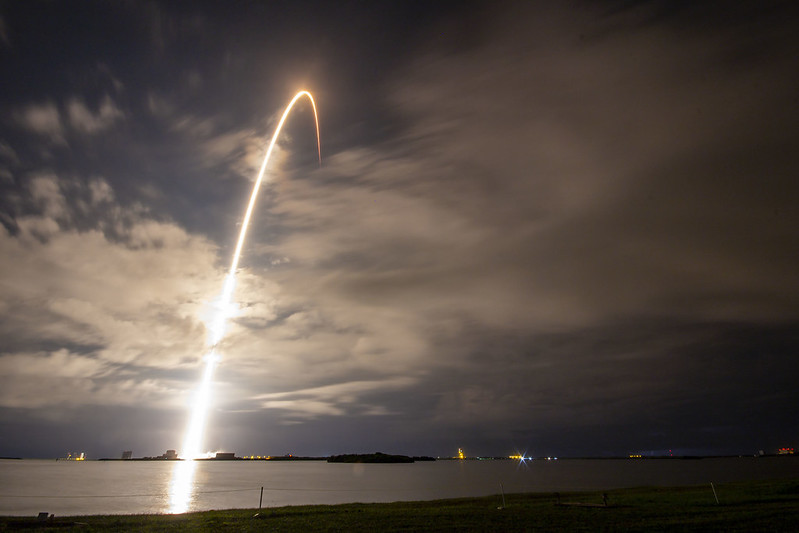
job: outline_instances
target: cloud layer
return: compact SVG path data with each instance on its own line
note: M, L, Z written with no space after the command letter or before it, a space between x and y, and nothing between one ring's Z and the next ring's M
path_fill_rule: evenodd
M787 376L795 375L799 290L793 251L797 248L795 160L792 32L778 9L741 8L718 18L715 7L670 9L652 2L638 6L475 6L461 14L429 18L389 70L368 70L369 55L341 70L381 72L356 95L334 68L316 70L325 165L316 169L307 110L298 108L287 127L254 218L237 283L235 313L224 341L206 447L252 453L333 453L375 450L446 455L463 446L471 453L614 454L654 450L752 451L795 438L796 395ZM241 30L242 40L214 43L233 52L188 61L178 50L201 35L224 35L225 19L181 17L153 6L138 23L159 13L140 62L174 70L171 85L153 76L142 82L112 57L94 63L92 91L67 87L57 96L19 98L10 105L0 144L0 170L3 186L0 285L0 420L15 434L0 445L21 450L35 433L23 420L58 419L93 428L88 413L104 421L96 453L116 454L134 444L152 454L177 445L217 297L248 191L284 97L264 97L261 78L241 61L264 49L262 32ZM4 43L18 43L12 18L5 17ZM78 442L70 429L59 425L62 442ZM273 70L284 64L264 54Z

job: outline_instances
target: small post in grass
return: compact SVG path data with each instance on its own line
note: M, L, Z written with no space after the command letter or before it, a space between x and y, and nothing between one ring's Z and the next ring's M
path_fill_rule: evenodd
M719 500L714 486L713 482L711 482L711 487L713 491L714 497L717 505L718 503L719 505Z
M259 506L258 511L259 512L254 515L253 514L253 518L261 516L260 515L260 513L262 506L263 491L264 487L262 486L260 489Z
M502 506L497 509L501 509L500 510L505 508L506 506L505 498L504 493L504 488L501 482L500 481L500 485L502 497Z

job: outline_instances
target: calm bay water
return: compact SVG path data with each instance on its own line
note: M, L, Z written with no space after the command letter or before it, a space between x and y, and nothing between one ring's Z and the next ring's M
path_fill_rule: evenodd
M425 500L521 492L548 492L578 490L597 490L638 486L668 486L799 477L799 457L773 458L727 458L692 460L535 460L521 464L516 461L443 461L408 464L331 464L324 462L265 462L261 461L197 462L189 502L189 511L229 508L258 507L260 488L264 487L263 506ZM45 460L0 460L0 515L34 515L42 511L58 515L160 513L170 512L170 492L173 470L180 467L181 462L76 462Z

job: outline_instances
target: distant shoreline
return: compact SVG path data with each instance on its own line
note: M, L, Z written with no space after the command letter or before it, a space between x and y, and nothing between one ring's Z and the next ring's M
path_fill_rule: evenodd
M752 458L785 458L798 457L794 454L781 454L745 455L737 454L735 455L682 455L678 456L664 455L642 456L599 456L549 457L543 456L529 457L523 458L498 456L452 457L416 456L391 455L393 457L407 457L416 461L490 461L494 460L503 461L549 461L604 460L611 461L624 460L635 461L658 460L686 460ZM198 461L299 461L356 462L372 463L388 462L378 460L346 461L330 460L341 457L359 457L364 458L376 455L389 455L378 452L374 454L343 454L328 456L259 456L211 457L194 459ZM186 459L157 457L106 458L95 459L87 458L82 461L152 462L174 462ZM22 457L2 456L0 460L32 460L81 462L70 459L53 457ZM397 462L414 462L402 460Z

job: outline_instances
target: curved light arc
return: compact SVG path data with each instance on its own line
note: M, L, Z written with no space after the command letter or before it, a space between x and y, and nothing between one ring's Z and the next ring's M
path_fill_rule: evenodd
M229 276L235 274L239 261L249 223L256 201L257 197L265 172L267 165L281 130L296 101L305 96L309 99L313 109L316 129L319 164L321 165L321 147L317 109L312 95L307 91L300 91L293 98L285 110L280 120L269 145L256 180L245 214L229 272Z
M318 159L321 167L321 146L317 108L310 92L303 90L295 95L287 106L278 124L269 144L257 177L246 209L241 228L228 273L225 279L223 290L218 303L219 311L210 327L211 333L209 344L214 348L224 337L226 324L233 292L235 287L235 281L236 273L245 241L249 225L268 163L282 128L297 101L306 96L311 104L313 109L317 138Z
M230 303L235 286L235 277L250 221L269 160L281 131L289 115L297 101L304 97L308 98L313 109L317 138L317 148L320 167L321 165L321 146L317 108L310 92L304 90L296 93L286 108L277 126L269 144L252 191L232 259L230 269L225 279L219 302L219 306L214 321L210 326L211 336L208 343L211 348L205 358L206 364L202 378L199 384L183 445L181 457L185 459L193 459L199 456L210 399L212 375L221 358L215 348L224 337L225 327L230 311Z

